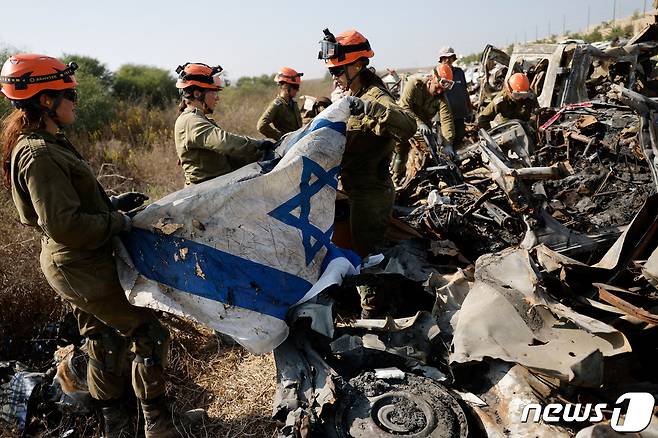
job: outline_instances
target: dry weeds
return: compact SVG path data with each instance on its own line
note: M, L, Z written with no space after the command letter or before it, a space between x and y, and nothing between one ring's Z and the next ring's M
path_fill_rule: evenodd
M208 418L198 436L246 437L244 436L265 437L274 436L276 429L270 416L275 385L275 374L272 354L255 356L238 346L228 346L216 337L209 330L178 318L168 318L169 326L174 336L170 360L170 387L168 392L175 395L174 408L181 413L191 409L202 408L206 410Z

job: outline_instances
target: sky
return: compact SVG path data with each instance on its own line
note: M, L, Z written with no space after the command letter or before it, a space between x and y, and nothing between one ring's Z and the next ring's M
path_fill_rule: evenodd
M478 52L488 43L504 48L513 43L545 37L550 33L561 34L564 25L570 31L584 30L589 20L591 24L612 20L614 5L617 18L651 9L651 0L466 0L448 1L440 0L356 1L334 0L321 2L246 0L231 1L73 0L62 2L47 0L33 0L29 2L5 2L2 8L3 21L0 27L0 46L9 46L24 51L58 56L64 53L86 55L96 58L113 70L126 63L153 65L174 71L177 65L190 61L222 66L231 78L275 73L283 65L305 73L305 78L322 77L325 71L324 63L317 59L318 43L326 26L335 34L355 28L368 38L376 54L370 64L379 69L424 67L433 64L440 47L450 45L462 56Z

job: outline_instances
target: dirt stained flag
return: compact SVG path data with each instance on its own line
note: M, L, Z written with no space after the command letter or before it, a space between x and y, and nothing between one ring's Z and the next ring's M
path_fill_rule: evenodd
M260 353L271 351L285 339L288 333L286 317L290 308L309 300L330 285L340 283L344 276L358 273L360 259L355 253L337 247L331 242L339 166L345 146L346 121L349 116L349 102L339 101L327 108L308 126L288 136L276 151L284 156L268 171L267 166L255 163L224 176L184 188L153 203L134 217L133 230L118 243L117 260L121 282L131 303L187 317L232 337L251 352Z

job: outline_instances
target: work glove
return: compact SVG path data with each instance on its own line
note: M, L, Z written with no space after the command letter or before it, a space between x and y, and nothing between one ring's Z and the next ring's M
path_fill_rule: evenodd
M422 136L428 136L428 137L432 135L432 131L427 124L426 124L422 122L418 122L417 125L417 132Z
M350 113L355 116L363 114L367 112L368 102L354 96L346 96L345 99L347 99L349 103Z
M264 139L262 140L256 140L256 148L260 151L267 152L275 148L275 143L270 140Z
M452 145L450 144L444 144L443 147L443 152L447 157L451 159L451 160L455 158L455 152Z
M269 140L257 140L257 144L256 146L257 150L261 152L263 157L258 161L267 161L271 160L275 158L275 154L274 152L276 148L276 144Z
M121 232L130 232L132 228L132 218L127 215L122 213L124 222L122 227Z
M128 192L115 196L111 196L110 199L112 206L117 210L126 212L134 209L143 205L145 201L149 199L147 195L137 192Z

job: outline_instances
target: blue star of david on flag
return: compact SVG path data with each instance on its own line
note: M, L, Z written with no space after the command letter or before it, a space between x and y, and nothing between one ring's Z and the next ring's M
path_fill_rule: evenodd
M307 266L312 262L318 252L325 246L328 250L331 243L331 238L333 234L333 225L326 231L321 230L310 222L311 204L311 198L326 186L337 189L339 165L327 171L320 165L306 156L302 156L303 164L300 185L300 193L290 199L267 214L276 219L301 231L302 235L302 241L305 252L305 260ZM299 207L299 218L291 213ZM311 184L310 182L313 175L318 179ZM315 242L311 243L313 238Z

